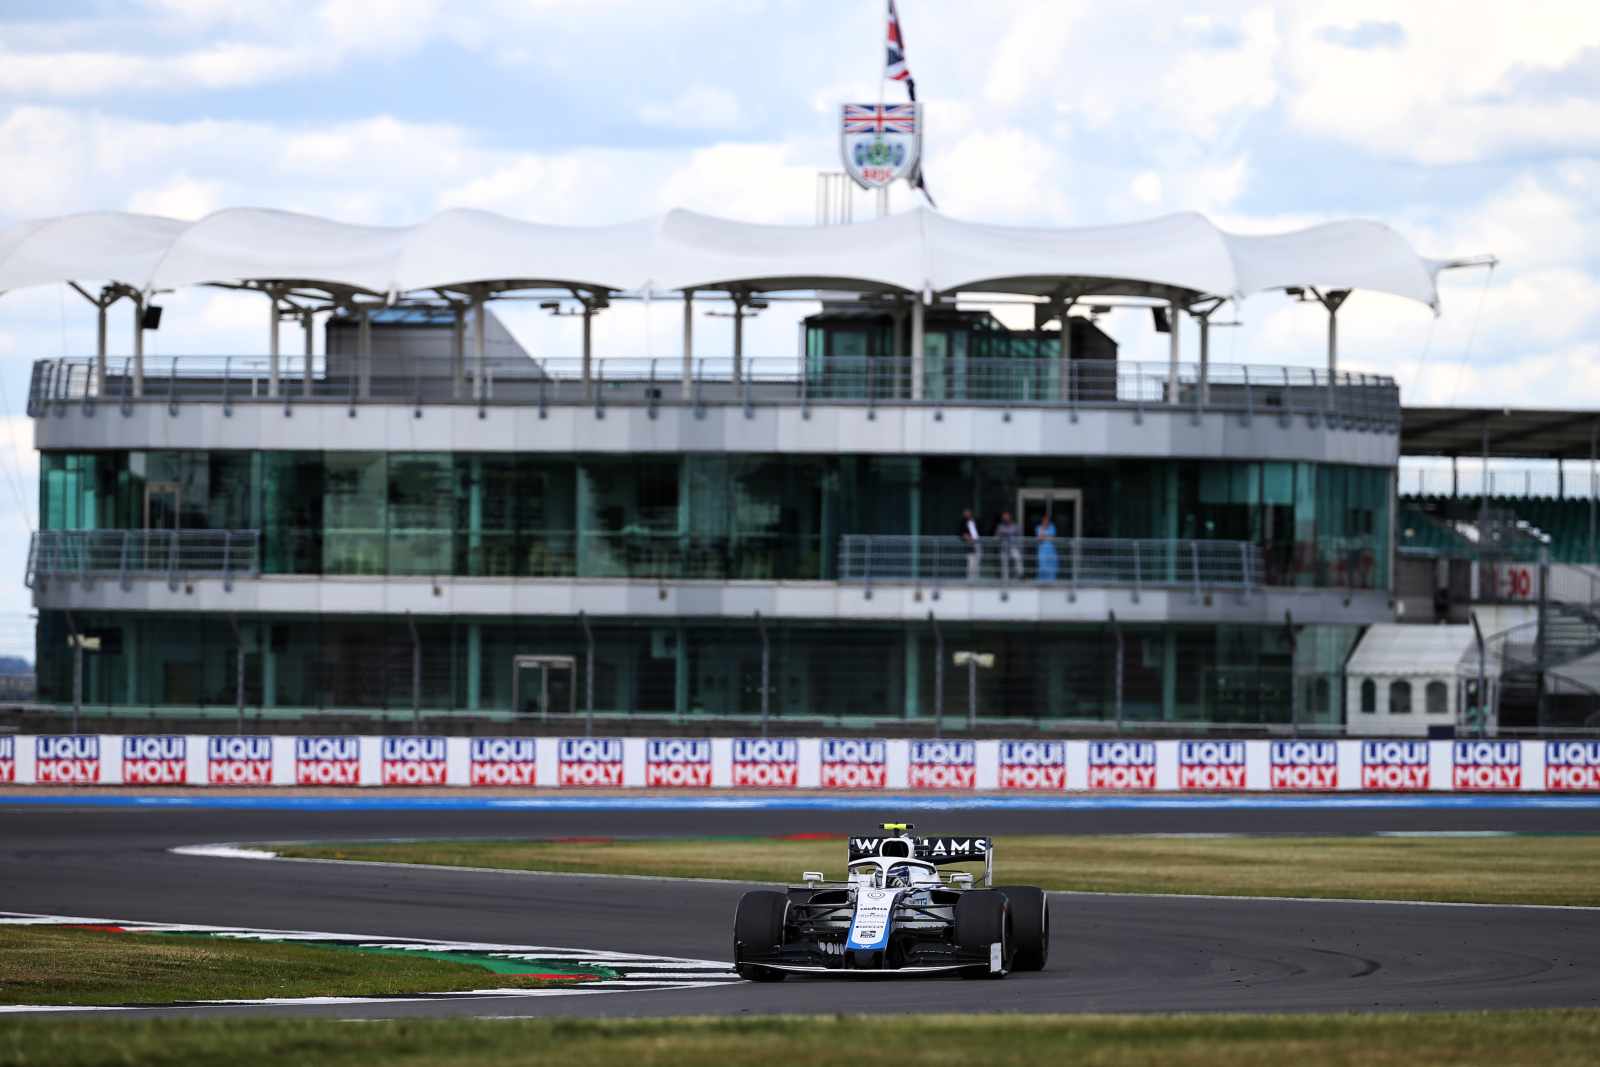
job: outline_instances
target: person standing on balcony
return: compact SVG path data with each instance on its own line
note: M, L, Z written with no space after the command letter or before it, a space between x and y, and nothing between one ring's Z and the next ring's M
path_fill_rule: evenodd
M981 560L981 541L978 528L970 508L963 511L960 535L965 546L967 557L967 581L976 581L979 576Z
M1023 576L1023 559L1021 545L1020 529L1009 512L1002 512L1001 518L995 529L995 534L999 543L1002 577L1002 581L1008 583L1014 579L1020 580Z
M1046 512L1036 528L1035 535L1038 544L1037 551L1037 579L1041 582L1052 582L1057 579L1059 562L1058 551L1054 543L1056 529L1050 513Z

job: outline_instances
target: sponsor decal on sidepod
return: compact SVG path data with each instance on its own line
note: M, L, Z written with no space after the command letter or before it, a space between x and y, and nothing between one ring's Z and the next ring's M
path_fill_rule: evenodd
M712 767L711 741L702 739L691 740L677 739L649 739L646 748L646 787L706 788L711 786Z
M561 739L558 750L558 784L562 786L600 786L619 787L623 785L623 741L615 738L604 739L586 738L582 739Z
M910 760L908 770L908 786L914 789L974 789L976 782L975 742L966 740L940 741L911 741L910 746Z
M1519 741L1472 740L1453 742L1453 788L1459 790L1490 791L1521 790L1521 751Z
M1269 743L1269 786L1275 790L1333 790L1338 788L1338 751L1336 742L1325 740L1273 741Z
M320 737L296 737L295 742L295 780L297 785L328 786L355 786L360 784L359 738L319 736Z
M1009 790L1056 791L1066 788L1065 743L1057 741L1012 741L999 744L998 788Z
M185 736L163 735L130 735L122 738L122 782L129 785L187 785L187 740Z
M15 738L11 736L0 736L0 783L10 783L15 781Z
M859 788L883 788L886 784L886 744L883 740L828 739L821 742L820 784L822 788L854 789Z
M1150 741L1094 741L1089 743L1088 788L1092 790L1152 790L1156 784L1156 745Z
M469 783L473 786L532 786L536 784L536 743L534 738L471 738L470 743Z
M1592 740L1572 741L1545 741L1545 788L1554 791L1600 791L1600 741Z
M210 785L227 786L263 786L273 784L273 761L272 738L265 736L246 736L218 737L214 736L207 739L207 780Z
M101 777L100 738L95 735L41 735L36 738L36 781L40 784L97 784Z
M733 744L732 783L734 787L755 787L794 788L798 783L799 745L795 739L734 739Z
M1240 741L1184 741L1179 744L1178 788L1185 790L1244 790L1246 783L1245 744Z
M1430 785L1429 748L1427 741L1404 740L1400 741L1363 741L1361 747L1362 769L1362 788L1393 791L1426 790Z

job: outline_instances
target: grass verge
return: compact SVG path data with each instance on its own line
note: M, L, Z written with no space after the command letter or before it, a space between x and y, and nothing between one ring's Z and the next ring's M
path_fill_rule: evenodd
M376 952L354 949L136 932L119 933L58 926L0 926L0 1004L97 1005L154 1004L204 1000L318 996L322 995L373 996L517 986L541 987L581 982L585 978L551 979L548 967L539 967L539 976L524 972L538 965L488 966L403 952Z
M1275 837L1204 838L1086 836L1010 836L997 840L996 867L998 880L1062 890L1581 905L1600 906L1600 835L1501 837ZM389 842L281 846L282 855L557 871L721 878L767 882L797 881L802 870L822 870L835 878L843 876L844 841L829 839L692 838L561 841L510 840Z
M1096 1016L940 1016L714 1019L631 1021L533 1020L503 1021L440 1020L377 1022L356 1026L332 1019L0 1022L0 1067L55 1065L309 1063L338 1067L382 1063L389 1067L443 1067L473 1064L515 1065L548 1063L650 1067L798 1063L823 1067L860 1064L872 1049L895 1049L920 1067L1070 1063L1092 1067L1150 1065L1250 1067L1293 1063L1298 1067L1420 1067L1431 1064L1591 1064L1600 1033L1600 1013L1593 1011L1526 1011L1518 1012L1422 1015L1220 1016L1130 1017Z

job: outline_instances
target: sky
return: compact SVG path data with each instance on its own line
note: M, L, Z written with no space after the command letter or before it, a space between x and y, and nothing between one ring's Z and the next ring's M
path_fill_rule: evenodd
M1274 3L900 0L908 61L925 108L925 177L943 212L997 223L1093 225L1199 210L1229 230L1265 233L1353 215L1392 224L1428 256L1497 255L1500 267L1444 275L1441 316L1396 298L1358 292L1340 314L1341 366L1394 375L1407 402L1600 407L1600 3L1386 0ZM837 104L878 97L884 34L882 0L549 0L53 1L0 3L0 223L94 209L145 211L189 219L229 206L272 206L365 223L412 224L445 207L474 206L540 222L602 223L686 207L751 221L812 223L818 171L837 170ZM32 650L23 580L27 535L37 520L37 461L23 409L32 360L93 352L93 309L63 286L0 295L0 655ZM191 289L166 298L167 319L146 345L150 353L261 354L267 349L266 308L260 297ZM1326 318L1319 308L1266 294L1246 300L1213 347L1216 362L1322 365ZM677 308L630 305L596 320L597 355L673 355L680 345ZM508 324L534 355L576 355L577 326L525 307L506 310ZM747 327L746 353L792 357L801 306L776 305ZM1103 322L1130 359L1166 356L1146 318L1119 311ZM112 353L127 351L126 304L113 312ZM716 355L722 322L695 331L701 354ZM914 195L899 188L892 210L914 207Z

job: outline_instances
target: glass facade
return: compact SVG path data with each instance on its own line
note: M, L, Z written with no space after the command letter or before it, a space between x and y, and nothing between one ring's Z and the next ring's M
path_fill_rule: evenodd
M972 508L986 534L1003 511L1020 511L1019 493L1034 489L1081 492L1081 534L1086 537L1246 540L1263 546L1270 585L1388 588L1391 469L1291 462L975 457L825 456L696 454L634 457L422 452L101 451L42 455L41 514L45 529L157 528L262 530L264 571L276 574L819 580L835 578L838 540L844 534L954 535L963 509Z
M936 653L941 636L947 662L942 674L942 713L954 721L969 713L966 671L947 666L951 649L994 653L994 667L977 672L978 722L1167 722L1334 725L1343 720L1343 661L1361 628L1353 626L1272 627L1252 626L1125 626L1120 643L1104 624L1062 626L944 625L938 636L929 624L836 625L769 621L771 715L794 720L923 719L940 707ZM310 711L411 713L413 655L420 656L421 710L476 715L540 714L540 689L526 673L516 680L515 656L568 654L580 667L549 692L552 715L584 708L585 634L576 619L494 617L415 619L415 635L405 618L321 616L241 618L247 709L288 714ZM594 619L594 706L599 715L652 714L682 718L756 715L760 710L762 642L753 620L640 622ZM85 655L84 704L137 714L145 708L211 708L224 715L235 707L237 643L231 628L203 615L77 613L78 626L101 638L99 652ZM38 686L42 703L72 702L72 664L64 615L40 612Z

